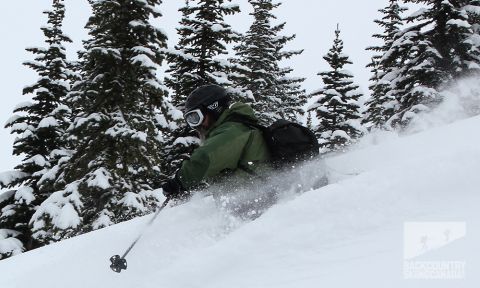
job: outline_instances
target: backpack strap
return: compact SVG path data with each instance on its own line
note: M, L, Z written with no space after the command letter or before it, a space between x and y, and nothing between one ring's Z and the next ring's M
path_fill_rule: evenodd
M263 131L264 131L268 128L264 126L245 117L237 114L233 114L233 115L227 118L226 121L227 122L234 122L243 124L251 128L255 128L260 130Z

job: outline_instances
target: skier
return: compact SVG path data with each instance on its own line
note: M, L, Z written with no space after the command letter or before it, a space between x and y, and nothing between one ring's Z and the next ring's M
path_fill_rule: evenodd
M275 184L271 185L264 183L267 177L261 176L257 172L261 166L267 170L276 166L277 162L308 159L318 154L318 142L313 132L302 126L285 120L280 120L268 127L263 127L255 116L252 108L246 104L238 103L230 104L230 98L225 89L216 85L205 85L194 90L187 98L184 110L184 118L188 125L197 131L203 144L193 152L190 159L183 162L181 167L174 176L162 185L163 193L167 198L157 210L148 225L151 225L160 212L164 209L171 199L187 199L190 191L204 180L213 178L218 179L219 175L230 172L243 173L249 178L264 181L262 189L246 189L248 196L227 184L223 190L228 193L234 192L235 197L218 197L214 193L214 199L220 202L222 209L230 210L239 216L252 220L258 217L267 209L277 201L278 188ZM142 235L141 233L122 256L115 255L110 258L112 270L119 273L127 268L126 256L136 244ZM250 181L250 186L256 185L255 181Z
M268 147L260 130L234 120L242 119L251 123L257 123L259 119L255 117L253 109L249 105L242 103L235 103L230 105L230 98L225 89L216 85L205 85L194 90L186 99L184 111L184 118L188 125L197 131L202 142L201 146L194 150L190 159L184 161L174 177L170 179L162 185L164 196L171 198L180 198L188 196L188 192L204 180L215 178L230 172L248 175L254 175L259 166L269 160L270 154Z
M184 118L188 125L197 131L203 144L194 151L189 159L184 161L174 177L170 179L162 185L163 193L168 199L157 210L154 216L147 225L151 225L157 216L166 206L170 199L186 199L189 195L189 191L193 189L205 179L216 178L220 175L228 172L243 173L247 176L259 178L255 171L270 159L270 151L260 129L241 123L259 123L251 106L241 103L230 104L230 98L225 89L216 85L205 85L194 90L187 98L184 110ZM275 201L275 195L271 194L262 201L241 201L241 203L231 203L227 209L231 209L240 216L244 215L252 219L258 217L261 213L260 209L265 209ZM127 262L125 258L139 240L142 235L141 233L137 238L128 248L122 256L116 254L110 258L111 263L110 268L117 273L127 269Z

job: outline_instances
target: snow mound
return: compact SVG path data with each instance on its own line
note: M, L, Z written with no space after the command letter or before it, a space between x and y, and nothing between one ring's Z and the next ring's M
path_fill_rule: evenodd
M304 177L308 178L314 175L326 175L330 184L318 189L299 194L289 193L260 217L252 221L241 220L218 207L212 197L196 197L186 204L165 209L128 256L128 269L119 275L109 269L109 256L122 253L143 228L151 215L106 228L0 261L0 287L117 287L263 287L388 287L479 287L480 281L480 251L477 247L480 239L479 227L480 179L480 117L474 117L404 137L388 135L382 138L378 145L364 143L357 150L308 164ZM416 221L458 221L466 223L467 229L466 237L438 250L422 255L421 259L465 261L467 278L460 280L406 280L403 275L404 223Z

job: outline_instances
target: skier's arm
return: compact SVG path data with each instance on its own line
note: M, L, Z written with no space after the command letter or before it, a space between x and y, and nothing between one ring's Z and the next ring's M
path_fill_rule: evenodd
M205 143L194 151L190 159L183 162L182 166L178 173L178 177L183 187L188 190L190 188L197 185L203 180L209 177L214 176L227 169L234 170L236 169L245 146L250 136L250 130L240 123L228 123L221 127L205 141Z

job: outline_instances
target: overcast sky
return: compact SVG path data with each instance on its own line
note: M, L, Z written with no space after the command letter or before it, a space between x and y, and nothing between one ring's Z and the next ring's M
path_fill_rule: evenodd
M302 76L307 78L304 86L308 92L321 87L321 82L317 72L329 69L322 57L332 45L336 24L340 22L346 55L350 55L354 64L346 68L354 73L356 82L360 85L363 91L367 92L369 74L365 66L369 62L371 55L365 51L366 47L376 43L370 36L379 29L372 21L381 15L376 11L386 5L387 0L284 0L283 5L274 12L278 17L278 21L287 21L285 33L298 35L290 45L290 49L305 49L303 54L288 62L295 70L293 76ZM29 100L27 96L21 96L22 87L33 83L37 77L34 72L22 65L23 61L32 59L31 55L23 50L28 46L43 46L43 35L39 28L46 24L46 16L41 12L50 8L51 0L16 0L14 1L3 1L0 20L1 50L0 73L2 88L0 111L0 171L11 170L16 163L15 159L11 156L13 139L8 130L1 127L12 114L13 107L18 103ZM63 31L75 41L67 47L70 57L75 57L77 50L81 48L81 40L88 36L83 28L89 16L90 11L87 0L66 0L67 13ZM157 24L168 33L170 46L174 45L177 40L175 28L180 16L177 10L185 2L182 0L164 0L160 8L164 15ZM242 10L241 15L228 17L227 21L239 32L245 32L251 23L250 8L246 0L235 0L234 3L239 3Z

